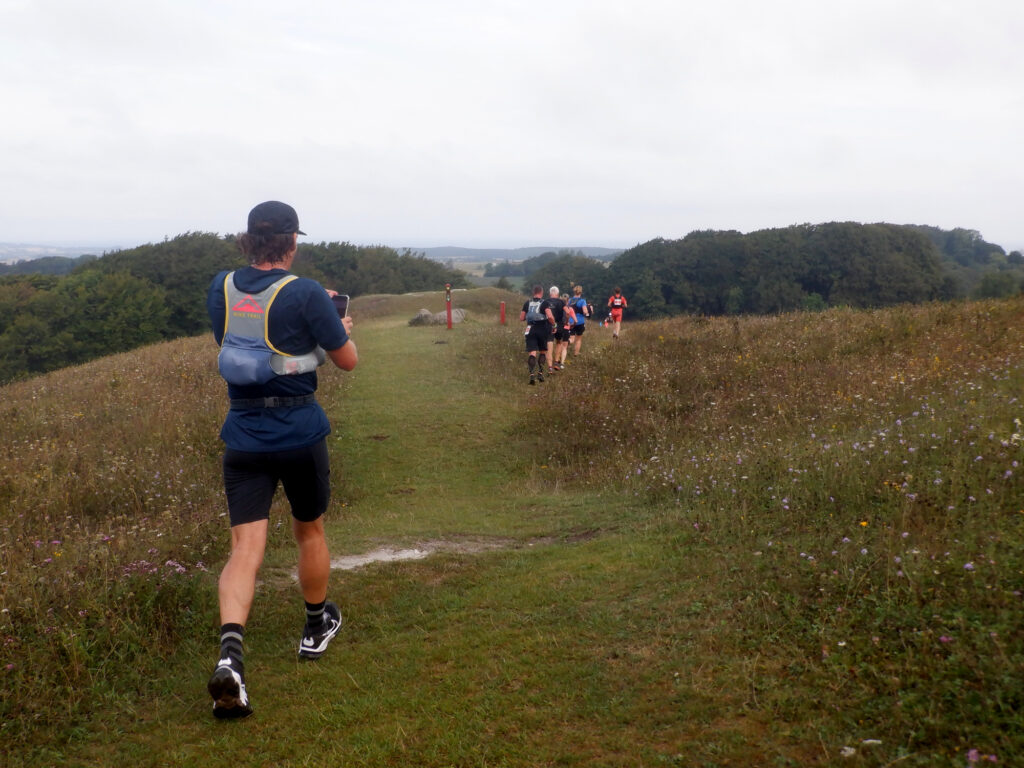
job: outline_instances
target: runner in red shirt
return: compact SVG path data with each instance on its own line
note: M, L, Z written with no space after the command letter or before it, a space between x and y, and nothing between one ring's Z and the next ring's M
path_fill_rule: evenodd
M610 310L610 318L613 325L613 338L618 338L621 327L621 322L624 308L628 306L627 300L622 294L621 288L616 287L613 294L608 301L608 306Z

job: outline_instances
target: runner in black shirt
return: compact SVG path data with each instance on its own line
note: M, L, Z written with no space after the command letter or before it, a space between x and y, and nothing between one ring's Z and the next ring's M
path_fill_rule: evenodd
M549 290L550 297L546 302L552 314L555 330L548 344L549 373L561 370L561 366L554 352L556 342L560 345L563 341L567 342L569 337L568 331L564 327L564 312L566 304L560 297L558 286L552 286Z
M547 352L550 341L552 325L556 322L547 300L543 300L543 290L541 285L535 285L533 289L533 297L524 303L521 313L520 320L527 323L525 334L526 349L528 354L529 384L534 385L538 381L544 382L543 372L547 361Z

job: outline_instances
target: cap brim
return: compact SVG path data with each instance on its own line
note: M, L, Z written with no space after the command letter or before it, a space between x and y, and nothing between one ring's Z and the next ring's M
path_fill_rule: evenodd
M296 234L306 236L306 233L300 230L296 230Z

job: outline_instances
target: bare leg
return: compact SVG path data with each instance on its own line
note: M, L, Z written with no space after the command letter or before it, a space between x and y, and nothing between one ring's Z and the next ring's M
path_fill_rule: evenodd
M298 564L298 576L304 600L309 603L320 603L326 599L328 582L330 573L330 560L322 517L312 522L301 522L293 519L293 531L299 551Z
M268 527L268 519L231 527L232 551L219 579L219 595L221 624L234 623L245 625L254 599L256 576L262 563L265 550Z

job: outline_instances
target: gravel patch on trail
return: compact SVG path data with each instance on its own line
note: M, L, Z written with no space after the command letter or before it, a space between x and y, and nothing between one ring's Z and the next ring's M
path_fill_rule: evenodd
M475 540L452 541L438 540L423 542L407 548L382 547L362 554L337 556L331 559L331 570L352 570L375 563L425 559L433 554L448 552L474 554L502 549L516 548L523 545L515 539L501 539ZM533 546L532 541L526 546Z

